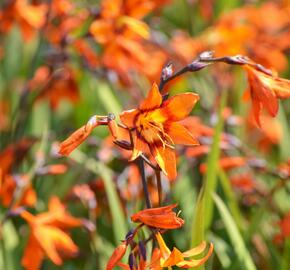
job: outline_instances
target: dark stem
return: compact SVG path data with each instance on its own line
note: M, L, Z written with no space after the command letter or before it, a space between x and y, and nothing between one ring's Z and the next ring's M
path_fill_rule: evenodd
M151 204L148 191L146 179L145 173L144 162L142 158L140 157L138 157L137 160L139 169L141 176L142 183L143 189L145 200L146 206L147 208L151 208Z
M158 201L159 207L161 206L162 202L162 188L161 177L160 170L156 171L155 170L156 176L157 185L158 195Z
M272 72L261 65L254 62L247 57L242 55L227 56L219 57L214 57L214 53L211 51L204 51L195 59L189 64L174 73L172 69L172 65L173 64L169 63L163 68L159 85L159 89L162 94L164 87L168 82L181 75L188 72L195 72L200 70L214 63L224 63L230 65L241 65L239 66L247 65L251 66L259 71L260 71L271 76ZM168 96L166 93L163 98L164 100L168 98Z

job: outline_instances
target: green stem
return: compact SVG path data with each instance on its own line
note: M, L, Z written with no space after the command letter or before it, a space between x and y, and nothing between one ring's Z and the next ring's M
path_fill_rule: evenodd
M3 232L3 228L1 224L0 231L0 246L2 259L2 263L3 269L7 270L9 269L8 266L7 258L6 254L6 250L4 238L2 234Z

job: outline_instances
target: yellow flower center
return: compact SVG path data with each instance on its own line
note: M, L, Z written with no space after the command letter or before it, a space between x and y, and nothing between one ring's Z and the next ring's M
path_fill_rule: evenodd
M158 141L162 143L163 147L167 146L168 147L173 148L173 142L169 135L164 131L164 128L161 120L161 122L156 121L156 112L152 111L153 112L149 112L141 113L138 118L136 122L136 126L138 131L142 136L149 144L151 143L158 142Z

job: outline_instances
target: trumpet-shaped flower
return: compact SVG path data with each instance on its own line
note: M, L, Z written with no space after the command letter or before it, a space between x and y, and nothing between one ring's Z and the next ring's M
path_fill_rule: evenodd
M194 145L198 145L198 142L186 128L179 121L186 118L199 98L198 94L190 93L185 93L174 96L163 102L162 96L159 91L158 86L154 83L146 99L141 103L137 109L128 110L123 112L120 116L121 121L132 131L133 143L134 147L132 156L132 160L136 159L143 152L148 152L148 148L158 164L167 177L172 180L176 177L176 162L174 148L174 144Z
M284 79L270 75L260 71L249 65L244 66L247 72L250 89L250 95L252 102L253 108L253 112L256 122L261 127L260 118L261 111L264 107L268 113L273 117L277 116L279 104L277 98L285 99L290 97L290 80Z
M171 210L177 206L177 204L174 204L163 207L153 208L142 210L131 216L131 220L134 222L140 222L149 226L150 226L163 229L174 229L179 228L184 224L184 220L178 217L174 211Z
M175 265L181 268L188 268L197 267L205 263L211 255L213 251L213 244L211 243L209 247L209 249L207 253L203 258L199 259L194 259L186 260L186 258L194 257L195 256L200 255L205 251L206 247L206 243L202 242L201 244L196 247L185 252L182 252L178 250L178 249L174 247L172 251L168 248L162 237L160 233L157 233L156 236L157 241L160 249L160 253L161 257L159 258L161 267L170 267Z

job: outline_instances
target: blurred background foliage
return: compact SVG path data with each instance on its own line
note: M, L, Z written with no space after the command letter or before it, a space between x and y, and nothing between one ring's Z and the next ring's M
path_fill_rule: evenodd
M49 199L54 195L58 196L68 207L70 213L74 216L90 220L95 226L95 230L88 231L77 228L72 230L72 238L79 248L79 257L66 260L62 266L57 266L45 259L41 269L104 269L109 257L128 231L136 226L130 220L130 216L145 206L136 169L109 139L106 127L98 127L86 142L73 152L69 158L56 155L57 145L75 130L85 124L92 115L105 115L111 112L117 116L124 109L134 108L150 89L153 80L140 72L128 72L130 83L120 80L117 72L100 66L87 68L80 53L69 46L64 49L66 58L63 62L56 46L48 41L44 30L39 29L31 40L24 40L19 27L15 25L7 32L0 32L0 95L1 163L8 158L3 154L9 145L15 145L23 138L35 138L34 142L26 143L27 150L16 153L10 175L29 175L31 184L37 195L36 203L28 206L28 211L35 214L46 211ZM177 202L185 223L184 228L168 232L165 237L169 246L185 250L197 244L203 239L214 243L214 254L206 265L205 269L268 269L289 270L290 239L288 218L288 235L281 235L280 221L290 210L289 190L290 126L290 100L281 101L278 115L275 119L265 115L266 126L260 129L249 120L250 103L242 100L244 91L247 87L246 73L239 66L227 67L218 64L197 72L188 74L170 84L169 91L170 95L192 90L200 95L200 101L191 113L211 130L208 135L200 135L202 145L209 145L209 150L203 155L191 154L187 148L178 147L178 178L170 183L163 175L164 205ZM290 18L288 1L206 1L174 0L151 12L143 19L149 26L152 40L166 55L162 65L171 60L177 69L195 58L199 50L194 48L197 42L218 38L214 36L222 16L231 16L235 20L235 11L250 5L259 10L265 5L277 5L273 12L286 12ZM29 227L17 214L1 224L1 244L0 269L21 269L21 260L27 240ZM61 73L68 66L71 79L63 98L56 91L57 106L52 106L49 94L40 97L39 90L30 87L30 83L41 66L49 65ZM238 30L225 34L227 44L201 44L204 49L213 49L219 55L249 54L256 47L261 47L260 42L278 41L274 27L269 33L263 32L264 37L252 44L238 43ZM264 44L266 57L271 58L263 63L266 67L278 70L281 77L289 78L289 47L285 46L279 51L287 63L281 68L281 59L272 53L272 44ZM73 15L84 10L99 10L100 1L72 1L74 5ZM87 38L89 25L95 19L91 16L84 23L70 34L71 38ZM234 165L232 169L218 166L221 157L240 157L246 160L242 165ZM84 194L78 195L74 188L87 183L96 204L90 206ZM64 172L40 172L40 168L61 163L66 168ZM147 172L153 202L156 197L154 177L149 168ZM102 55L102 46L89 37L89 43L94 53ZM173 40L182 32L187 38L174 41L182 48L174 51ZM10 209L5 204L0 204L0 216L2 220ZM154 56L148 58L144 68L150 70L155 63ZM287 32L288 44L290 37L290 20L283 25L283 31ZM207 164L207 173L201 173L200 164ZM230 53L226 47L242 47ZM181 55L187 51L193 54L184 59ZM279 63L274 67L267 65L270 61ZM256 17L262 23L268 18ZM263 27L253 23L250 28ZM265 11L263 16L272 16ZM59 80L70 80L65 76ZM186 42L192 42L191 48Z

